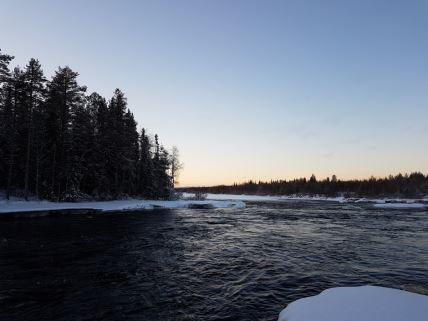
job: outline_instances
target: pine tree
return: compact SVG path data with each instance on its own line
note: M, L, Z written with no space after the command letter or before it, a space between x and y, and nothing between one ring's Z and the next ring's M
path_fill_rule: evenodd
M132 113L131 113L129 108L124 116L124 128L123 135L124 149L121 162L122 164L123 178L122 183L124 187L125 192L130 195L135 195L137 187L137 172L139 152L139 138L137 130L137 124Z
M9 82L11 75L9 69L9 63L14 57L6 54L2 54L0 48L0 186L6 186L7 169L8 167L7 163L9 143L10 143L8 133L10 131L11 121L10 115L11 113L11 99L12 101L11 92L11 87Z
M8 200L10 196L10 190L12 182L13 168L15 153L16 120L16 116L15 111L13 104L13 86L7 86L4 90L4 95L2 113L2 137L1 144L2 150L1 157L2 155L1 169L2 173L1 177L3 181L3 185L6 191L6 196Z
M5 105L7 124L7 128L6 133L7 137L8 157L7 165L8 169L7 173L6 194L7 199L9 199L12 187L16 187L19 180L20 175L17 174L21 172L16 170L17 165L19 165L17 155L22 149L22 144L19 145L18 136L23 124L22 120L24 116L22 111L22 107L24 99L24 79L22 70L18 67L15 67L6 90L7 92Z
M3 84L3 82L7 82L9 80L10 76L9 65L12 59L13 61L14 57L6 54L2 54L0 48L0 86L4 85Z
M122 165L122 156L126 149L124 139L124 118L126 110L127 101L123 93L120 89L116 89L113 96L110 101L109 106L109 135L110 147L109 152L110 160L110 164L109 172L112 174L115 197L119 197L122 193L122 178L123 174Z
M109 126L109 115L106 100L97 93L92 93L87 99L87 107L91 123L91 136L93 137L92 148L88 156L87 165L88 172L84 178L82 184L85 191L95 197L107 198L110 193L109 182L107 171L107 168L109 160Z
M141 132L140 139L140 151L138 171L138 193L145 197L149 198L153 198L155 196L154 183L154 169L152 156L151 151L152 148L150 140L146 133L144 127Z
M48 111L46 129L47 127L47 134L50 139L48 145L51 162L50 189L51 197L55 198L59 201L62 196L67 195L69 187L69 178L75 174L71 173L72 167L72 154L71 156L72 142L71 128L72 122L71 116L84 102L84 93L87 87L82 87L78 85L76 80L78 73L74 72L68 67L60 67L52 79L48 84L48 90L47 107Z
M75 200L79 198L82 191L81 189L82 182L88 174L89 168L90 154L94 146L94 141L95 139L91 121L91 117L88 108L87 110L83 104L78 104L73 109L71 115L71 149L69 158L71 161L68 177L67 192L67 200Z
M27 129L26 127L27 135L27 142L25 160L24 196L27 201L28 196L30 173L30 164L31 150L33 146L33 141L32 143L34 128L34 109L39 108L43 101L45 92L44 85L45 80L41 66L38 60L32 58L26 68L23 75L24 78L25 88L27 111Z
M169 154L166 149L165 149L162 145L160 149L158 174L159 186L158 197L162 198L163 199L167 199L170 197L172 188L173 187L172 183L172 179L170 175L169 174L170 165L169 161L170 159Z
M155 149L153 157L154 177L154 186L155 194L157 198L165 199L169 197L171 192L172 185L171 178L168 174L169 170L169 156L166 150L159 143L158 136L156 133L155 138Z

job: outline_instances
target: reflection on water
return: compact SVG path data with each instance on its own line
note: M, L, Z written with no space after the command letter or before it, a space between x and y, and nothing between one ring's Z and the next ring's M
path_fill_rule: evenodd
M427 211L373 209L363 205L359 206L317 202L305 203L250 203L246 209L208 210L159 210L127 214L117 213L91 217L87 216L59 217L0 221L0 316L4 320L275 320L281 309L292 300L317 293L328 287L370 284L409 289L422 292L428 289L428 215Z

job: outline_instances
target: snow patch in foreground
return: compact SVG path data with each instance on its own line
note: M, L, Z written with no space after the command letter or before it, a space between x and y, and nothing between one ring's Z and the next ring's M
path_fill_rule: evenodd
M71 209L91 209L105 211L125 211L146 209L163 208L171 209L176 208L245 208L245 203L241 201L216 201L212 200L208 201L184 200L169 201L149 200L140 200L132 199L130 200L102 201L103 202L75 202L77 203L63 202L35 201L11 200L12 201L0 200L0 213L26 212Z
M363 286L359 287L347 287L333 288L323 291L318 295L297 300L288 305L279 315L278 321L426 321L428 317L428 296L399 290L374 286Z

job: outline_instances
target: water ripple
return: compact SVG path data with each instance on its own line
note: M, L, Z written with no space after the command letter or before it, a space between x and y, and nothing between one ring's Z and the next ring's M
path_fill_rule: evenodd
M116 213L90 217L82 216L11 220L0 223L0 315L6 320L154 320L276 320L278 313L287 303L304 296L313 295L328 287L374 284L428 293L428 212L418 210L392 210L374 209L365 204L352 205L316 202L303 203L278 202L274 203L249 203L246 209L192 210L188 209L151 211L136 213Z

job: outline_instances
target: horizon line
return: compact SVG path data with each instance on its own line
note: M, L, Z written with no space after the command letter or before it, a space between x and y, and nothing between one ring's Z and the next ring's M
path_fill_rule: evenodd
M331 179L335 175L338 181L359 181L368 180L372 178L379 179L387 179L391 176L395 178L400 175L405 176L409 176L413 174L421 174L428 177L428 173L424 173L423 171L412 171L410 172L403 172L405 173L398 172L397 174L379 175L374 175L366 176L362 178L352 177L354 178L341 178L334 174L330 176L324 177L322 178L318 178L317 175L313 174L308 177L305 176L301 177L295 177L290 179L280 178L267 180L257 179L249 179L244 181L229 183L214 184L202 185L190 185L182 186L178 184L177 188L207 188L221 186L227 186L240 185L245 184L251 182L256 183L268 183L278 181L288 182L301 179L305 179L309 180L312 175L316 176L317 181L322 181L327 179Z

